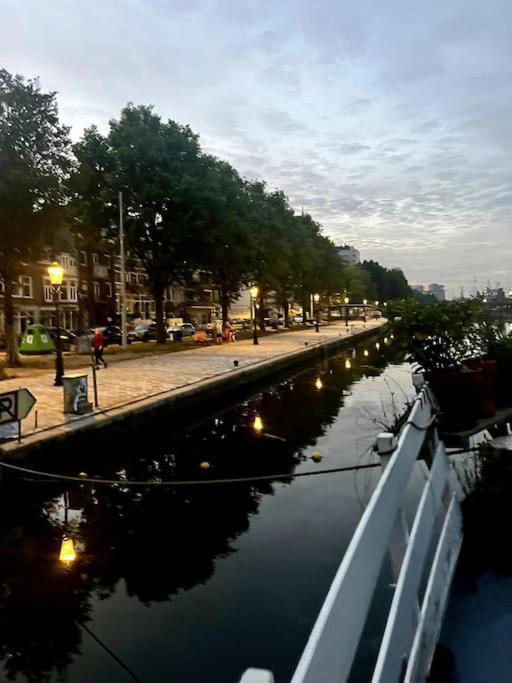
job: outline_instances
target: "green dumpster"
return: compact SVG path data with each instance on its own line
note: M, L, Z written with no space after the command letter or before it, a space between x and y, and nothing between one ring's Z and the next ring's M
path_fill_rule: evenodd
M19 352L26 355L35 354L48 354L53 352L55 347L51 337L45 326L40 324L32 324L27 326L22 336Z

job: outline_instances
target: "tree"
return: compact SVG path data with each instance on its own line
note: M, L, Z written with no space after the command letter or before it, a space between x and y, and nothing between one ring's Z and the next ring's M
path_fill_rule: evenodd
M246 185L231 165L214 157L205 156L206 176L201 188L201 195L197 194L197 201L191 209L196 215L191 231L194 243L190 245L190 252L194 254L195 263L210 276L218 290L223 322L227 322L229 306L239 298L241 288L248 284L253 262L254 244L247 217L248 209L248 199Z
M145 269L155 302L158 342L164 342L166 338L163 301L166 288L176 282L184 282L193 269L188 249L189 234L195 215L191 208L196 200L206 169L202 162L198 138L188 126L182 126L170 120L165 122L147 106L134 106L130 104L122 110L120 120L111 120L108 142L112 150L116 168L113 182L123 193L126 215L127 245L140 260Z
M371 260L363 262L360 267L368 273L375 285L376 292L376 296L379 301L387 301L397 299L411 298L412 292L402 271L398 268L386 269L377 262Z
M265 297L271 292L283 293L283 281L288 277L289 265L294 257L292 245L290 238L290 228L293 217L293 212L289 206L288 199L284 193L278 190L267 194L264 182L258 181L253 183L249 183L247 187L249 195L249 217L254 246L254 257L252 267L252 277L259 290L257 315L260 327L264 328L265 311L264 306Z
M96 326L96 312L94 288L94 273L93 254L102 248L111 247L111 237L109 229L113 216L113 192L109 185L114 170L112 155L105 137L101 135L95 125L85 130L81 140L72 147L76 161L69 181L70 209L73 217L72 230L76 236L80 250L85 251L87 278L87 296L88 326ZM81 320L80 327L85 326L85 321ZM80 306L81 313L84 308Z
M7 364L12 365L19 364L14 319L13 295L20 259L38 255L38 250L44 242L48 243L62 215L62 208L65 201L65 180L70 166L68 128L60 124L55 92L42 93L38 79L26 80L21 75L13 75L2 68L0 72L0 272L4 288L5 331L7 347Z

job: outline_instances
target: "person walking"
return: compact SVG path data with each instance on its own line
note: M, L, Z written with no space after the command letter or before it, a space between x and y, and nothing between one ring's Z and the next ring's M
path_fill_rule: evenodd
M99 362L103 363L104 368L107 368L107 364L103 357L103 353L105 345L105 341L103 335L98 327L95 331L92 341L92 347L94 351L94 355L95 359L96 369L100 369Z
M220 345L221 345L223 340L222 335L222 321L219 319L215 319L215 323L216 343Z
M233 330L232 325L228 322L227 320L224 326L224 336L227 342L233 342L234 340Z

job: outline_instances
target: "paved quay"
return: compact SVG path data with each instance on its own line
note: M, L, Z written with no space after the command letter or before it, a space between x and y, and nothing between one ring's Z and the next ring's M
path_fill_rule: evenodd
M258 345L253 345L252 340L245 340L177 353L161 354L119 362L97 372L98 398L99 407L93 413L86 416L64 415L63 410L63 388L53 386L54 372L46 372L35 377L3 380L0 384L0 393L24 387L29 389L38 401L35 408L22 424L23 444L50 438L57 432L64 433L102 422L120 412L135 411L163 399L171 400L188 388L202 389L220 382L228 376L249 374L262 366L271 366L284 358L300 355L320 346L330 346L338 341L373 331L382 325L383 321L372 321L365 323L355 322L347 328L342 322L321 327L319 334L312 329L275 334L261 338ZM92 400L92 370L72 370L69 374L87 374L89 383L89 400ZM0 448L7 454L19 449L18 442L4 442Z

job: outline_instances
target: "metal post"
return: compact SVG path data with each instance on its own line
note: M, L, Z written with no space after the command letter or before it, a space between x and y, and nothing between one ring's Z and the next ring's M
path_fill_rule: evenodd
M253 318L253 345L258 345L259 343L257 331L256 308L256 300L251 297L252 306Z
M63 358L62 354L60 330L60 310L59 306L60 290L60 285L53 285L53 294L56 310L56 337L55 348L56 352L55 363L55 372L56 370L54 386L63 386L63 382L62 378L64 374Z
M124 240L123 206L123 195L121 190L118 194L119 204L119 226L120 248L120 275L121 279L120 288L121 325L122 335L122 346L127 347L127 327L126 304L126 274Z
M348 327L349 313L349 309L347 303L345 306L345 326Z
M316 308L315 325L315 329L316 333L319 333L319 306L320 305L316 304Z
M93 386L94 398L94 404L97 409L98 406L98 396L97 383L97 379L96 366L94 361L91 365L92 369Z

